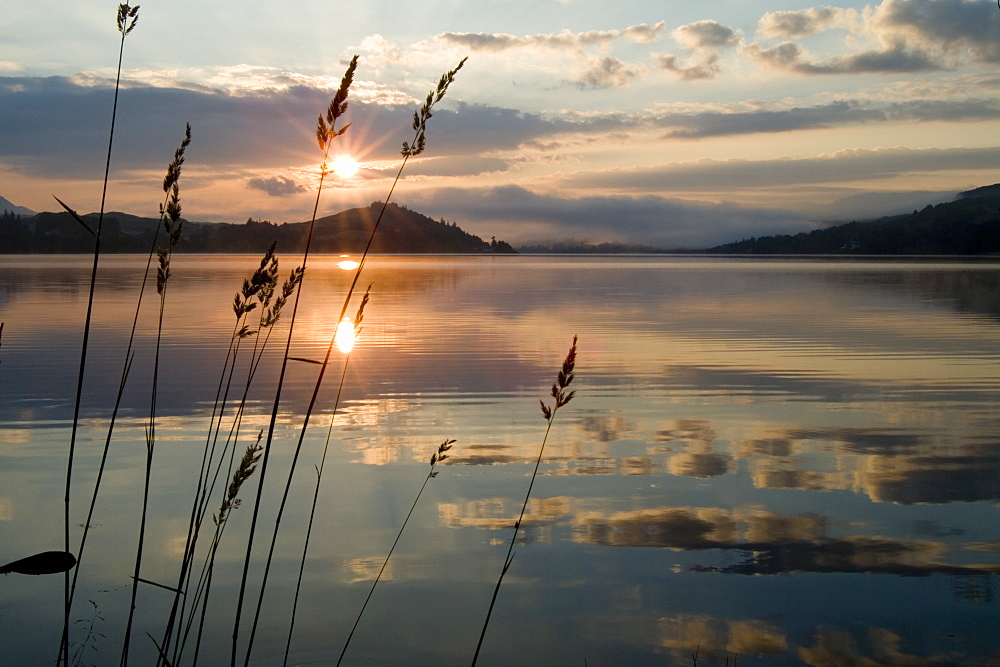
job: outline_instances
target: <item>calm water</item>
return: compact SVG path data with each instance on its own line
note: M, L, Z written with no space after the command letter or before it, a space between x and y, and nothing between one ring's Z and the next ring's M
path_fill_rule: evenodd
M333 664L441 440L455 438L454 456L424 492L351 643L347 664L469 664L546 424L539 410L574 334L580 335L575 400L557 414L515 556L494 611L480 664L657 665L723 664L738 653L740 665L981 664L999 660L1000 464L1000 264L674 258L446 258L371 259L361 282L374 284L361 339L350 359L327 461L292 646L292 664ZM5 257L0 266L0 563L62 546L63 487L89 267L87 258ZM150 514L142 577L169 584L175 581L194 484L232 326L232 295L257 264L255 257L176 257L167 301ZM126 620L142 486L154 322L151 308L141 317L138 350L80 574L72 638L85 663L117 662ZM73 496L73 542L78 543L116 389L144 259L116 256L102 261ZM281 664L308 511L343 358L338 352L308 430L281 530L253 655L255 665ZM0 576L0 663L16 665L51 662L61 628L62 576ZM228 662L235 603L256 482L254 477L219 546L201 664ZM350 276L325 257L309 265L292 355L322 358ZM260 531L269 535L318 366L297 362L289 371L266 484ZM161 635L170 593L145 585L139 591L132 660L147 665L155 654L146 634ZM244 420L242 447L269 421L278 352L261 366ZM248 590L255 601L265 549L257 548Z

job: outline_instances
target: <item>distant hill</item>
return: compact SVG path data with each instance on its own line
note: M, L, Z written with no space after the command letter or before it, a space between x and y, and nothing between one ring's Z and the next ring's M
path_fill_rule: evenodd
M35 215L35 212L25 207L18 206L1 196L0 197L0 215L28 217Z
M455 222L437 221L401 206L389 203L370 250L374 253L422 254L514 253L510 244L494 239L488 242L459 228ZM189 253L262 253L275 241L280 252L300 252L304 250L309 222L277 224L249 219L242 224L185 221L178 251ZM37 214L29 217L0 218L0 253L90 253L92 248L92 236L66 212ZM310 251L319 253L357 254L363 251L382 205L376 202L367 207L351 209L317 220ZM102 231L102 253L144 253L149 251L159 221L118 212L105 213ZM82 216L92 227L96 225L97 213Z
M755 237L710 248L704 251L715 254L842 254L865 255L973 255L1000 254L1000 183L960 193L954 201L932 205L905 215L886 216L872 221L845 223L801 234Z

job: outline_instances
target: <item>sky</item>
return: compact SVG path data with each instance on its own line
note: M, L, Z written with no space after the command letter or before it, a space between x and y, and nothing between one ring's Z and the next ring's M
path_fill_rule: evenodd
M184 218L241 223L250 217L280 223L310 219L322 156L314 138L317 115L325 111L353 54L360 57L345 119L351 126L335 143L331 157L350 156L362 167L357 174L328 176L320 202L320 216L385 199L400 164L400 145L412 139L411 116L442 74L469 57L428 124L426 152L408 162L391 200L479 235L521 244L558 241L633 243L669 248L696 248L761 235L807 231L837 222L911 210L952 198L958 192L1000 181L1000 7L991 0L888 0L821 5L803 1L551 0L368 0L359 3L156 0L140 4L138 24L125 40L106 209L156 217L165 169L190 122L193 137L180 182ZM53 194L80 212L99 211L121 36L114 2L9 2L0 16L0 196L35 211L58 210Z

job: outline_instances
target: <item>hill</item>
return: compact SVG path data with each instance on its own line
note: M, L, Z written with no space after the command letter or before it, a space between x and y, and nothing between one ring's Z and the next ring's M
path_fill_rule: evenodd
M23 217L35 215L35 212L23 207L15 205L0 195L0 215L6 218L19 216Z
M437 221L399 205L388 204L370 251L374 253L425 254L512 253L514 248L502 241L485 241L444 220ZM179 251L189 253L263 253L273 241L281 252L300 252L304 250L309 222L278 224L250 219L242 224L185 221ZM93 238L67 212L0 218L0 253L90 253ZM376 202L367 207L351 209L317 220L311 250L318 253L357 254L363 251L382 205ZM118 212L105 214L102 232L102 253L144 253L149 251L159 221ZM96 225L97 213L82 216L92 227Z
M847 223L799 234L755 237L710 248L704 252L716 254L842 254L865 255L969 255L1000 254L1000 183L960 193L954 201L929 206L909 214L883 217L872 221Z

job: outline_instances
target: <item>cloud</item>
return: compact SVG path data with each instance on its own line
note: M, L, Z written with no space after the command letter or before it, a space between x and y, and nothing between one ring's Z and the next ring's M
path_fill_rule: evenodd
M802 231L812 227L801 216L787 211L683 200L656 196L636 196L618 195L573 197L536 193L515 184L486 188L439 188L407 196L407 205L436 210L435 214L465 221L462 226L475 233L480 229L503 229L503 240L520 244L573 238L580 241L638 243L671 248L708 246L751 235Z
M822 61L808 60L805 50L793 42L785 42L774 47L763 49L757 44L748 45L742 52L753 60L770 69L780 69L808 75L876 73L900 73L942 70L942 65L923 52L908 50L902 42L884 50L872 50L845 56L832 57Z
M664 112L648 119L652 123L668 129L668 137L691 139L715 136L726 136L759 133L769 133L841 127L878 122L920 122L941 121L960 122L1000 120L1000 101L985 99L950 100L914 100L888 104L864 100L842 100L807 107L742 109L680 113Z
M827 535L827 518L816 515L788 516L762 510L728 510L706 507L662 507L631 511L616 512L603 516L595 512L580 518L574 528L574 541L614 547L654 547L685 551L737 550L745 554L743 562L730 566L693 566L695 571L761 575L773 575L791 572L872 573L923 576L937 573L976 574L1000 572L1000 566L989 562L954 565L950 563L951 545L942 541L901 539L861 536L832 537Z
M634 79L644 74L646 69L639 66L631 65L613 57L603 57L592 62L587 70L580 74L573 83L584 89L593 89L616 88L624 87Z
M849 149L815 157L794 159L780 158L761 160L727 159L656 165L593 173L585 172L563 176L561 183L565 186L579 188L603 187L617 190L642 192L654 189L660 191L666 189L726 192L740 189L873 180L910 173L930 172L953 169L1000 169L1000 150L993 147L978 149Z
M691 81L712 79L720 72L718 52L723 49L737 46L742 41L742 32L723 25L715 21L705 20L678 27L671 34L680 46L693 55L684 63L673 54L653 53L654 61L660 69L671 72L683 80Z
M539 34L520 36L504 33L469 33L447 32L438 34L435 39L446 44L458 46L476 51L498 52L522 49L542 48L563 51L568 48L578 50L596 47L605 47L618 40L623 39L639 43L651 43L667 30L665 22L660 22L652 25L644 23L630 26L622 30L611 30L576 32L565 30L558 33Z
M676 74L683 80L692 81L713 79L720 70L717 57L713 56L706 58L704 62L692 64L685 64L680 61L673 54L653 54L654 61L659 68Z
M856 19L857 13L852 10L830 7L822 7L795 11L782 11L766 13L758 22L757 30L763 37L772 38L801 38L822 32L832 27L847 27Z
M754 42L743 49L743 54L766 68L784 70L806 75L925 72L951 69L965 61L992 64L1000 62L1000 14L989 3L964 0L884 0L878 7L865 13L859 21L854 11L826 7L765 14L758 24L758 32L765 38L803 38L836 26L848 28L850 34L845 44L854 52L841 55L810 56L800 44L789 41L766 48Z
M263 191L272 196L279 197L295 194L306 191L307 188L296 182L284 176L273 176L271 177L262 177L252 178L247 181L248 187Z
M704 20L679 27L673 31L673 37L685 49L693 51L700 50L715 52L719 49L736 46L740 41L742 33L712 20Z
M963 52L974 61L991 64L1000 62L1000 13L991 2L972 2L968 0L885 0L874 12L870 21L881 39L894 43L899 40L904 40L913 47L939 51L956 57Z

